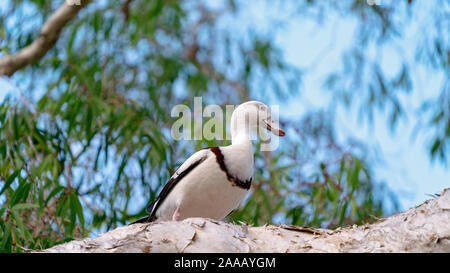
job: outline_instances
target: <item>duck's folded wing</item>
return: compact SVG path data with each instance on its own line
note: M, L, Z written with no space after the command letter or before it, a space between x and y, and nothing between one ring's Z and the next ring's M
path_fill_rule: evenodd
M147 207L147 211L150 215L150 218L153 219L158 208L169 194L174 187L189 173L203 162L207 158L210 151L209 149L204 149L195 153L190 157L179 167L166 184L160 193L157 199L153 202Z

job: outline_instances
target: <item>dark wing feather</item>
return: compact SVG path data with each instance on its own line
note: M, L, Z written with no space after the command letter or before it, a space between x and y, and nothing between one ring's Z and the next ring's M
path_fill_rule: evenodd
M156 218L149 216L142 218L136 221L131 223L130 225L138 223L146 223L151 222L155 220L156 220ZM150 214L156 201L152 201L146 209L146 211Z
M156 202L156 200L152 202L151 202L146 209L147 213L151 214L151 213Z
M150 222L156 220L156 218L155 214L157 210L162 203L169 194L171 191L177 184L180 181L188 174L207 158L207 156L204 156L194 162L190 165L184 170L175 177L169 179L169 180L164 187L160 193L157 199L153 202L147 207L147 212L151 213L149 218Z

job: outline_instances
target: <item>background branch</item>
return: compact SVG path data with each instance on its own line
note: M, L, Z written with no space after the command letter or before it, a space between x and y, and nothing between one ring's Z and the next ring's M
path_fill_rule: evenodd
M18 70L41 59L55 44L59 37L62 30L66 24L76 16L81 9L89 4L92 0L81 0L79 5L77 4L70 4L69 1L64 1L60 8L47 20L43 26L39 35L35 41L15 54L14 55L6 56L0 60L0 76L3 75L11 76Z

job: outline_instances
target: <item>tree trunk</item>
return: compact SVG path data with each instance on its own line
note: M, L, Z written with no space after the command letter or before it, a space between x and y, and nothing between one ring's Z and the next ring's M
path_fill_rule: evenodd
M450 252L450 189L446 189L441 195L405 212L380 220L375 223L332 230L283 225L279 226L271 225L259 227L253 227L246 225L239 225L203 218L190 218L179 222L169 221L124 226L100 235L98 238L88 238L74 241L52 247L43 252L143 252L147 253L156 252Z

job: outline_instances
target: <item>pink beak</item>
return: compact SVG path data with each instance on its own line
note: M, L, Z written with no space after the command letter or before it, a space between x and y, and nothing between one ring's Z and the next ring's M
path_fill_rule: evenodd
M285 131L281 129L276 127L275 124L271 123L268 123L268 122L264 120L264 124L265 124L267 130L271 131L274 135L281 136L281 137L285 136Z

